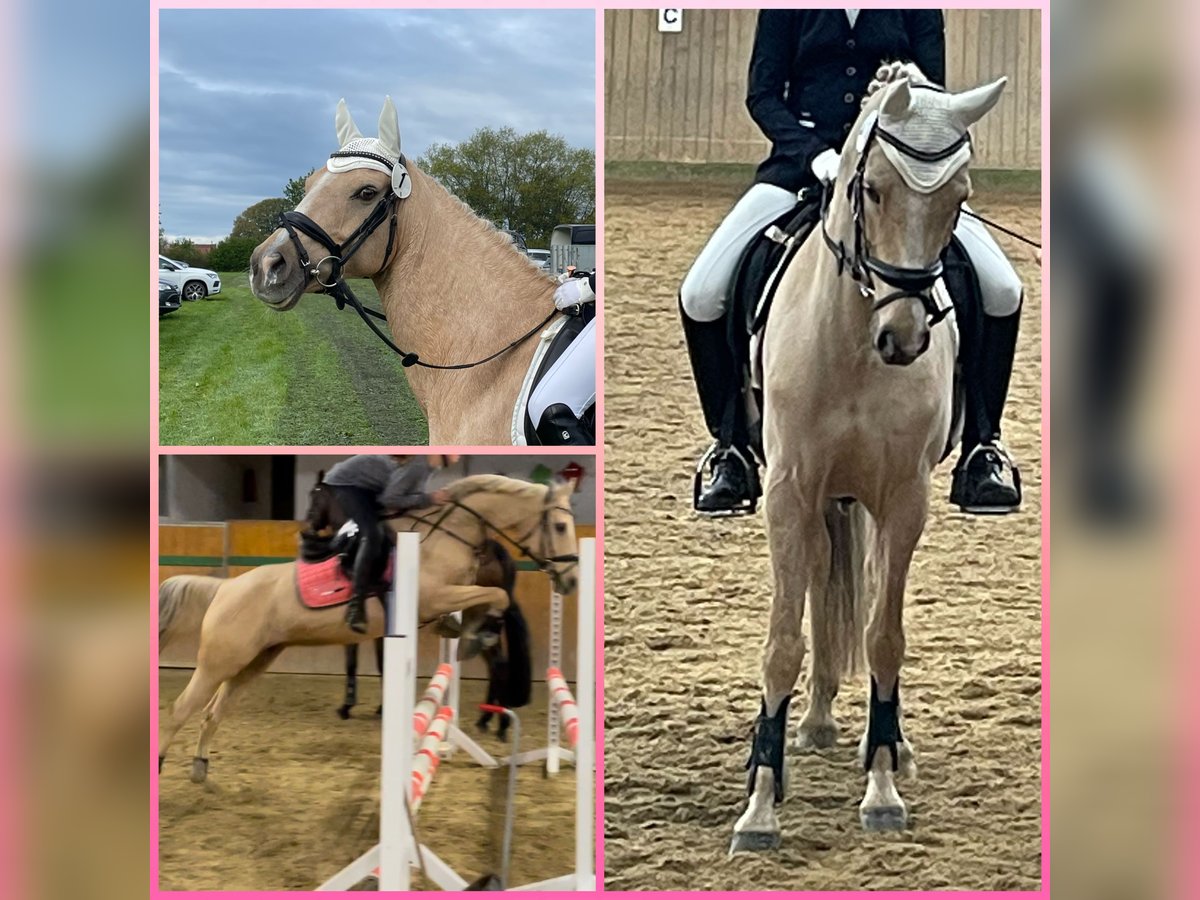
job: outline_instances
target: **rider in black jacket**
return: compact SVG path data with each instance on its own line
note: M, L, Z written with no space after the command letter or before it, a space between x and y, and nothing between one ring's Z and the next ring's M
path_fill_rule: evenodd
M680 306L693 372L708 427L717 442L705 485L697 500L697 511L710 516L745 512L754 501L757 482L742 398L742 378L729 345L726 319L734 271L746 246L767 225L794 207L801 189L815 190L836 177L840 149L858 116L862 100L876 71L887 62L913 62L934 83L945 84L945 48L943 14L938 10L761 10L749 70L747 110L772 143L770 155L758 168L754 182L710 238L680 287ZM1021 504L1015 466L1000 441L1000 425L1015 348L1022 293L1020 280L993 240L979 223L963 215L955 232L976 267L983 301L983 353L977 371L980 391L967 391L969 398L981 397L985 415L967 414L961 458L955 469L951 501L968 511L1009 512ZM732 442L722 443L721 432L734 434Z

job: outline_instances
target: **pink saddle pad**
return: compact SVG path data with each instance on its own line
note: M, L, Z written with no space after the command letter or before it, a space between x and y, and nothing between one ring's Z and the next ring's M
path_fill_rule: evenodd
M297 591L302 603L309 608L319 609L346 603L350 600L352 583L341 567L339 556L316 562L297 560ZM390 557L384 576L385 583L391 583L392 563Z
M342 570L339 558L335 556L318 562L297 561L297 589L302 603L311 608L321 608L346 603L350 599L351 581Z

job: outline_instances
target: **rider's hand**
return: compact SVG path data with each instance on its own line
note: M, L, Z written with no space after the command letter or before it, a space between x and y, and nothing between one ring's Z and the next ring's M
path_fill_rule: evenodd
M436 490L430 494L430 498L435 505L441 505L450 501L450 494L445 490Z
M819 181L828 184L836 180L840 164L840 155L837 150L830 148L817 155L812 162L812 171Z
M558 287L555 292L554 299L556 308L560 310L571 310L582 305L595 302L596 298L587 278L572 278Z

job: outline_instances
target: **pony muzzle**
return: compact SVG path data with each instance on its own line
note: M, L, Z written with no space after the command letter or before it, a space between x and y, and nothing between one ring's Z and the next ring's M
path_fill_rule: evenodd
M911 364L927 351L930 345L932 328L925 306L920 297L910 296L876 311L871 334L872 346L886 365L906 366Z

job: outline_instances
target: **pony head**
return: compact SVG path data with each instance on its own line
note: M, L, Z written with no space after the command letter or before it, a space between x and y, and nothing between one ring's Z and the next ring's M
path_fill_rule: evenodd
M863 239L865 275L877 303L897 290L911 287L911 273L935 272L957 222L959 210L970 194L968 166L972 153L967 130L996 105L1008 79L954 94L904 74L869 97L843 149L838 191L844 188L851 207L861 202L854 228ZM871 318L871 343L886 364L908 365L930 346L929 310L919 291L878 305Z
M316 225L345 252L362 236L362 242L343 263L334 264L337 254L309 234L295 231L294 236L280 226L252 252L250 286L256 296L277 310L291 309L305 292L321 290L321 284L337 277L369 277L381 271L396 256L395 229L398 202L409 196L413 182L402 153L397 111L390 97L386 97L379 119L377 137L365 138L355 124L344 99L339 101L334 120L339 149L305 181L305 196L296 210ZM378 211L382 218L369 233L363 235L360 230L379 205L391 201L392 207Z

